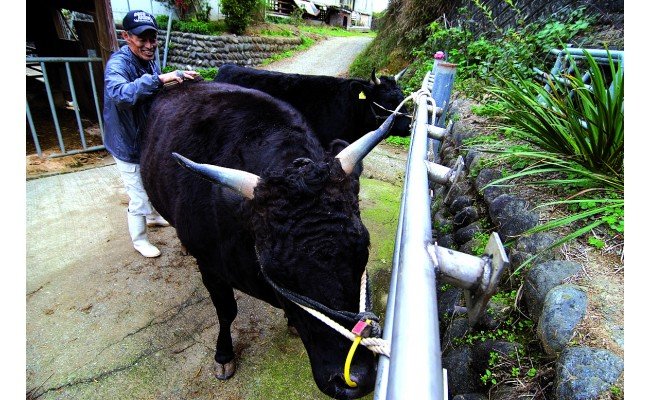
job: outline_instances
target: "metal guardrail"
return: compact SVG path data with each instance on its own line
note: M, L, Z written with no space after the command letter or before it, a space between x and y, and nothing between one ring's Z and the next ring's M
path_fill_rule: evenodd
M87 63L94 99L94 103L100 130L102 141L104 143L104 131L101 112L100 111L97 89L95 83L92 63L102 62L102 59L91 54L87 57L26 57L26 67L41 73L42 77L44 83L61 153L49 155L52 157L57 157L92 151L105 149L104 145L88 147L86 143L86 138L81 119L72 73L70 67L70 63ZM82 147L82 149L66 150L56 109L50 83L47 72L47 65L53 63L65 63L68 83L72 100L72 105L74 110ZM38 138L29 104L27 100L26 110L27 118L38 156L42 158L42 150Z
M549 74L534 66L533 70L536 74L546 80L545 90L550 91L550 86L549 82L552 81L567 85L570 85L569 81L560 75L573 73L573 66L569 61L572 59L582 59L586 58L585 53L591 55L598 64L609 64L609 56L614 62L619 64L622 70L624 67L624 51L600 49L572 48L564 49L553 49L549 52L557 57L554 64ZM586 72L581 78L584 83L588 83L591 78L589 72ZM609 90L612 91L614 87L610 86ZM587 84L586 88L591 88Z
M432 238L430 182L447 185L453 185L462 167L462 159L458 160L454 168L448 168L428 160L436 155L430 151L431 141L440 140L447 132L433 123L439 122L448 101L456 65L441 63L434 66L436 72L427 73L416 98L416 107L395 243L392 271L386 313L383 338L391 343L390 357L380 356L374 395L374 400L395 399L442 400L447 398L446 372L442 367L436 284L437 279L464 289L466 306L463 311L467 312L472 327L485 310L488 300L495 292L501 275L509 261L497 233L492 234L482 258L438 246ZM433 93L446 93L446 99L435 100ZM437 103L444 104L443 108L436 107Z

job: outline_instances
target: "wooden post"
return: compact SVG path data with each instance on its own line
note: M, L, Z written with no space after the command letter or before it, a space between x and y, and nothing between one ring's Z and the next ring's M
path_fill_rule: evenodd
M119 48L110 0L94 0L95 6L95 13L94 18L96 23L97 37L99 42L100 52L99 56L102 58L104 67L113 51L117 51Z

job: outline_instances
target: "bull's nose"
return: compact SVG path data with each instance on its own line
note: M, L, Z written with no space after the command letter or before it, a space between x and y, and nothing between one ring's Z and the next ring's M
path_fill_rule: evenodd
M350 373L350 379L356 386L352 387L347 384L343 374L339 374L334 377L333 381L335 389L334 397L338 399L354 399L362 397L371 392L374 387L374 378L367 374L360 374Z

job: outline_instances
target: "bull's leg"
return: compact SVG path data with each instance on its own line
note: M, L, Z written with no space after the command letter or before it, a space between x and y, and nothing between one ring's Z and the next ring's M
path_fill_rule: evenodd
M231 331L231 326L237 314L237 305L232 287L222 282L213 276L209 277L202 273L204 283L209 292L214 305L216 309L219 323L219 332L217 340L215 359L216 365L215 375L217 379L224 380L228 379L234 375L236 368Z

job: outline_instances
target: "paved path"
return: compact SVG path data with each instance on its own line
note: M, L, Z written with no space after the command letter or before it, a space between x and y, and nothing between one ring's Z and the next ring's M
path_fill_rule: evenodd
M372 37L362 36L355 36L351 37L339 37L329 38L308 50L288 59L278 61L264 68L264 69L288 73L295 73L311 75L319 75L338 76L347 73L350 65L358 54L362 52L372 41Z

